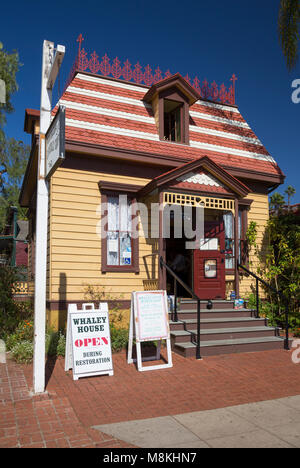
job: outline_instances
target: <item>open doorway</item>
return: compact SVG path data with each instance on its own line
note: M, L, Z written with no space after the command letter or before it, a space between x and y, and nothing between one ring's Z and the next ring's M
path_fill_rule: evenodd
M174 234L174 217L171 216L170 225L170 237L165 240L166 256L166 260L168 264L172 269L184 282L188 286L202 299L225 299L225 234L223 212L219 210L209 209L205 209L204 214L204 237L200 242L200 248L195 250L186 248L186 242L196 239L186 239L184 233L184 226L182 226L182 234L181 238ZM174 293L174 279L171 274L167 274L167 293L173 295ZM177 286L177 293L178 297L189 297L187 291L179 283ZM195 213L193 208L193 229L195 229Z

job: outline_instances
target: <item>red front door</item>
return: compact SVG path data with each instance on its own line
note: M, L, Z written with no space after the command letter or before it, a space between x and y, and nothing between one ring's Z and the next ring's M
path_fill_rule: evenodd
M201 241L200 249L194 249L194 290L200 299L225 299L225 239L224 224L222 220L217 222L206 222L204 228L204 237L206 238Z

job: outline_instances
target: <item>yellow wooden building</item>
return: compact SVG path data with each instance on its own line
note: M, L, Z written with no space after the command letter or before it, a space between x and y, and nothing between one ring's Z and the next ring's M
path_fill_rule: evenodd
M61 105L66 107L65 138L65 160L49 179L49 205L47 279L47 323L57 327L64 327L68 303L80 304L92 298L109 300L110 305L129 311L132 291L166 289L173 294L173 280L159 264L160 258L175 270L188 286L203 300L226 301L234 290L236 297L244 298L250 293L251 277L245 276L237 266L237 262L255 267L257 260L247 248L246 233L251 220L257 223L259 249L263 251L265 246L264 234L269 212L268 194L285 180L281 170L239 112L234 96L235 76L229 89L204 82L168 72L163 75L158 68L153 74L150 67L131 67L129 62L110 61L106 55L98 64L87 59L86 51L81 48L65 89L53 111L53 117ZM39 138L39 111L26 109L24 130L32 135L32 148L20 196L20 205L28 208L30 222L29 245L29 280L31 294L34 290L35 234L36 179ZM197 207L203 207L204 221L201 246L195 250L186 248L186 236L175 234L178 216L186 220L185 207L190 207L193 224ZM163 207L179 207L170 216L170 234L165 237ZM133 206L138 207L139 224L134 226L130 213ZM141 213L142 205L148 209L147 214Z

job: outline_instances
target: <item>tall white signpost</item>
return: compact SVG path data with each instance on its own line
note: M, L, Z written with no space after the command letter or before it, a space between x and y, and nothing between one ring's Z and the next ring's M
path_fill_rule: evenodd
M46 315L46 280L47 258L47 234L48 212L48 183L46 179L46 145L45 136L51 122L52 92L57 75L65 53L65 47L60 45L54 51L54 43L45 40L43 44L42 72L41 91L40 120L39 148L37 182L36 221L35 290L34 307L34 353L33 384L35 393L42 393L45 389L45 337Z

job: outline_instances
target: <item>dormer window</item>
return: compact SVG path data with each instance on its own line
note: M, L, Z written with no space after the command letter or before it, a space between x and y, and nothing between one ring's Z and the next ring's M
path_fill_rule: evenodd
M182 107L183 107L182 103L166 99L164 99L164 140L176 142L182 142Z
M160 141L189 144L189 109L197 100L201 99L197 92L178 72L177 74L162 80L151 87L144 96L144 100L152 105L153 112Z

